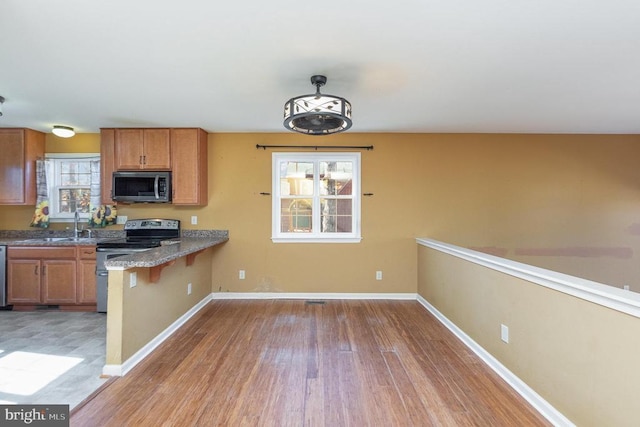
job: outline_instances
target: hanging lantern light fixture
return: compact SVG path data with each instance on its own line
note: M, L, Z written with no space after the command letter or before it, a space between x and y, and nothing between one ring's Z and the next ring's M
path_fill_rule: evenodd
M346 131L352 126L351 113L351 103L344 98L320 93L320 88L326 84L327 78L321 75L315 75L311 77L311 83L316 86L316 93L292 98L285 103L284 110L284 126L289 130L310 135L326 135Z

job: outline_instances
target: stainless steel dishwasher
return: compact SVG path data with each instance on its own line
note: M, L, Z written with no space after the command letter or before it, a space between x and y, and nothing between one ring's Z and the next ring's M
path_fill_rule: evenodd
M5 307L7 304L7 281L6 277L7 273L7 269L6 258L7 250L6 246L0 246L0 307Z

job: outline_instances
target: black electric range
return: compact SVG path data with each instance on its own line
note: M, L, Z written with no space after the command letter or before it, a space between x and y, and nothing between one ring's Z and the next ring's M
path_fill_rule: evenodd
M115 249L146 249L160 246L162 241L178 238L180 237L180 221L173 219L138 219L126 221L124 228L127 237L120 239L105 240L97 243L97 251L103 251Z

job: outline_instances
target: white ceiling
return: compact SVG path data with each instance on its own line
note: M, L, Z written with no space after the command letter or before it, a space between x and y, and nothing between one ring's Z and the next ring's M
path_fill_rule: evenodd
M535 133L640 133L640 0L327 0L320 2L285 0L101 0L1 0L0 5L0 95L6 97L0 127L28 127L48 132L53 124L73 126L79 132L98 132L100 127L201 127L210 132L285 132L281 121L286 99L315 91L308 78L313 74L326 74L328 82L321 92L346 97L353 105L353 132L512 132Z

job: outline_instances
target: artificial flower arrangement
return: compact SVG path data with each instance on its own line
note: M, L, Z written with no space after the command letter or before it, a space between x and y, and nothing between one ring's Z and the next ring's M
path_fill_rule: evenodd
M89 220L89 227L105 227L109 225L114 225L117 221L117 210L115 206L111 205L101 205L92 209L92 213Z

